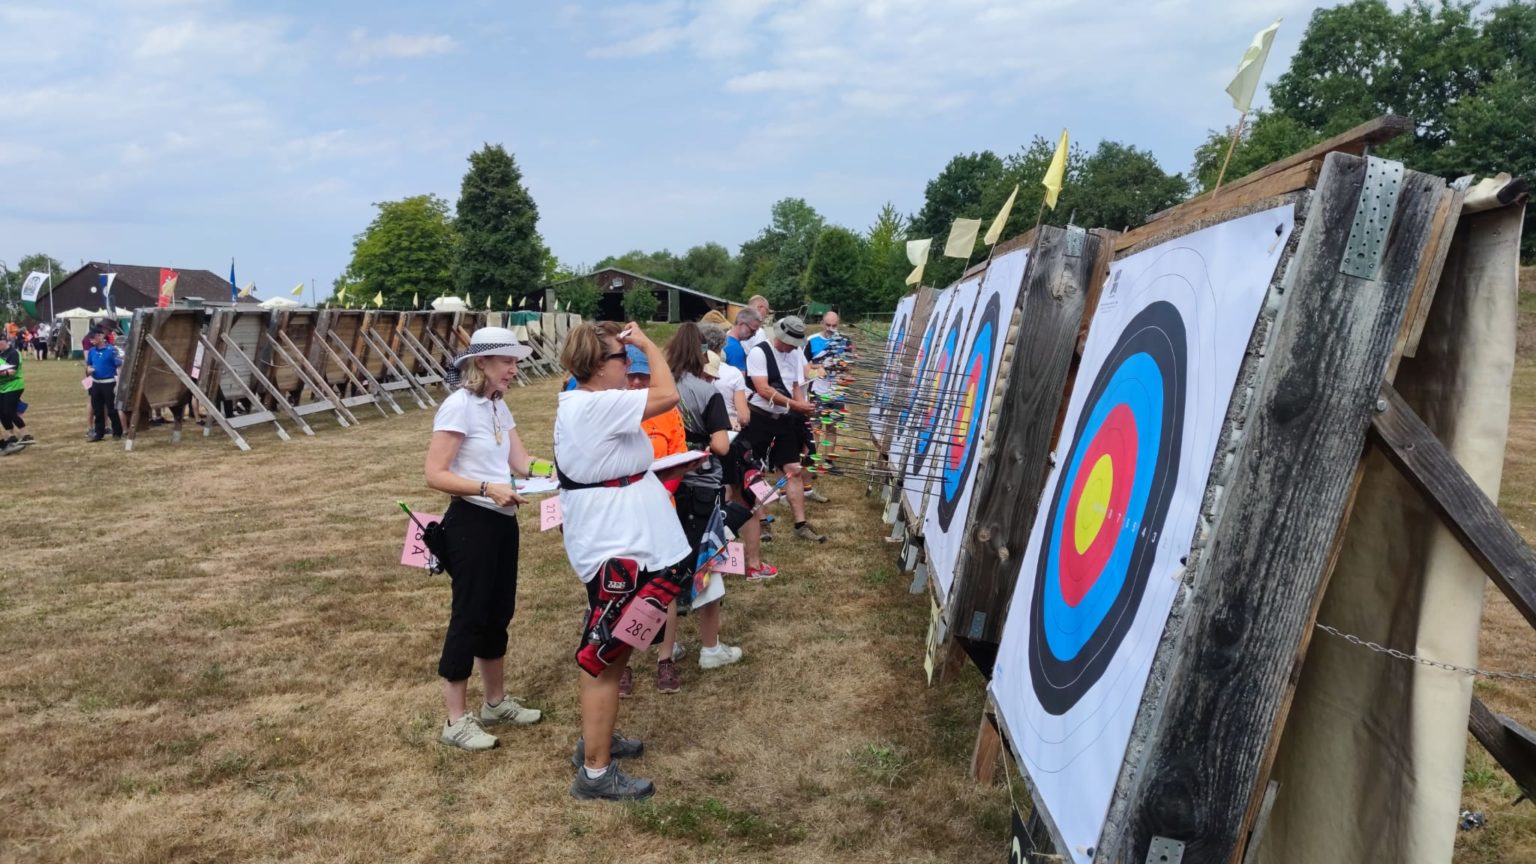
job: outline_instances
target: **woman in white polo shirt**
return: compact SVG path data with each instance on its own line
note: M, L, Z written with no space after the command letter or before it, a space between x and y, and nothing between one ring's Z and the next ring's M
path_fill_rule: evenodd
M572 329L561 354L561 365L577 380L577 388L560 394L554 432L565 547L572 567L587 589L588 608L576 660L582 671L579 677L582 737L578 742L572 795L579 799L636 800L655 793L652 781L628 776L614 760L641 755L643 743L616 734L620 679L632 647L615 633L631 604L649 603L652 609L665 609L692 573L692 552L661 479L650 469L655 455L641 421L673 409L680 397L663 354L634 321L620 329L601 324L582 324ZM628 344L642 350L650 366L649 388L628 390ZM695 466L687 465L663 473L669 479Z
M515 609L519 544L517 506L525 501L514 491L512 476L528 477L534 462L522 443L503 395L517 376L517 362L532 353L507 329L487 326L474 332L467 350L452 361L448 374L455 391L438 407L425 466L427 486L453 496L442 522L447 550L443 563L452 580L451 614L438 667L448 717L440 736L441 743L469 750L487 750L498 743L483 727L500 723L529 724L539 721L542 712L524 707L505 694L503 672L508 627ZM485 699L476 713L466 709L467 683L472 667L479 666Z

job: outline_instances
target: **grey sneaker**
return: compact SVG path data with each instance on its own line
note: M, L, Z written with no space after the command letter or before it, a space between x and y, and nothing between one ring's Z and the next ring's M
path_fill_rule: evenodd
M806 500L818 503L830 503L830 499L815 489L810 489L805 492Z
M612 759L620 759L637 758L644 754L644 745L642 740L625 738L620 733L614 732L612 739L610 755ZM573 767L579 768L583 766L585 754L584 738L578 738L572 760Z
M479 719L482 725L489 726L507 722L517 725L530 725L540 721L542 714L540 710L523 707L510 696L504 696L500 703L494 706L483 702L479 712Z
M800 539L816 543L825 543L828 538L824 535L817 533L807 522L795 528L795 536Z
M446 745L472 751L483 751L497 747L498 740L486 732L476 717L471 713L467 713L454 723L445 723L440 734L440 742Z
M614 760L610 762L607 770L602 777L594 779L588 777L584 769L577 770L570 792L573 797L579 800L602 800L625 801L643 800L652 796L656 792L651 780L631 777L622 770L618 761Z

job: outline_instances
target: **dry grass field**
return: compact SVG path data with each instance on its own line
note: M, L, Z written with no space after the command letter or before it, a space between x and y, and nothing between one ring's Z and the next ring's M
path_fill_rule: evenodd
M435 665L448 610L448 582L398 565L404 521L394 501L439 513L445 499L423 488L422 465L432 415L412 407L389 419L357 409L362 427L343 430L316 414L317 436L282 442L268 428L249 430L253 451L241 454L219 433L173 445L166 430L151 429L130 455L112 443L85 444L78 363L29 363L28 420L42 443L0 461L4 558L0 577L0 862L308 861L853 862L993 860L1002 856L1009 816L1006 790L977 788L965 775L981 707L982 681L972 670L958 686L928 689L921 669L927 611L897 572L875 500L851 479L823 485L833 504L811 505L813 522L835 539L816 548L781 534L766 550L783 575L768 584L730 583L725 638L747 651L739 665L701 674L690 651L681 694L659 695L647 670L621 713L621 729L646 738L647 756L630 766L659 785L654 804L636 807L574 802L568 795L577 718L575 650L584 598L555 533L538 534L533 511L525 514L520 592L508 659L508 691L546 711L541 726L502 732L502 748L482 755L449 750L435 742L442 711ZM548 454L557 385L551 378L510 395L523 438L536 453Z
M131 455L110 443L86 445L76 363L30 364L27 415L42 444L0 461L5 559L0 573L0 861L313 861L850 862L1003 860L1009 803L1003 787L977 788L964 776L983 692L974 670L951 687L924 687L920 662L927 611L897 571L873 500L852 479L825 482L832 505L811 505L813 520L834 542L814 548L784 537L766 548L784 575L765 585L730 584L725 637L748 652L743 664L702 674L689 655L681 694L657 695L645 673L621 713L621 728L647 739L648 755L632 767L659 784L654 802L633 808L571 801L567 793L576 720L574 648L583 596L554 534L539 534L526 514L519 602L509 647L508 690L546 712L541 726L501 732L503 747L486 755L449 751L434 741L442 713L434 668L447 610L448 582L397 565L403 525L395 499L438 513L444 502L420 481L430 413L385 418L358 410L362 428L342 429L316 418L317 437L281 442L268 430L249 430L254 450L240 454L219 434L171 445L168 431L151 430ZM1457 863L1536 861L1536 806L1515 801L1514 785L1473 742L1466 771L1465 806L1488 813L1489 827L1459 835ZM1521 354L1501 505L1526 537L1536 542L1536 278L1522 295ZM1501 670L1536 668L1536 636L1495 590L1489 590L1482 663ZM530 449L548 454L556 384L546 380L509 398ZM1494 708L1536 726L1536 685L1478 683L1477 692Z

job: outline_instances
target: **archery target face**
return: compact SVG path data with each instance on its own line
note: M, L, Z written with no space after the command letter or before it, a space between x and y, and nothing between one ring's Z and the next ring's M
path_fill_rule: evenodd
M1014 748L1077 862L1089 860L1082 850L1097 846L1159 645L1181 586L1184 567L1202 512L1223 425L1256 321L1295 224L1292 204L1228 220L1114 262L1095 311L1012 596L989 688Z
M1044 504L1044 547L1035 562L1034 594L1029 607L1031 619L1029 653L1031 683L1040 705L1056 716L1073 707L1101 676L1124 638L1150 577L1180 468L1188 365L1185 326L1176 307L1160 300L1143 309L1122 332L1091 385L1069 451Z
M951 315L946 332L925 375L925 385L921 391L924 402L915 408L917 432L907 469L911 474L922 475L929 462L929 455L939 448L934 444L940 420L955 387L953 368L962 342L963 310Z
M940 530L949 531L963 492L968 491L984 425L986 409L995 377L994 350L999 339L1000 298L994 292L981 313L965 354L955 369L957 392L953 407L953 420L948 429L949 440L940 444L938 450L942 457L937 507Z

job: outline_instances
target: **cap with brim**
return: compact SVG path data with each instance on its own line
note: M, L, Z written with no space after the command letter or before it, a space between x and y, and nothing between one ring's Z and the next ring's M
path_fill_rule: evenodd
M785 343L795 347L803 347L806 342L804 322L798 316L786 316L778 321L775 326L775 337Z
M721 356L713 351L706 351L706 360L703 369L704 374L713 377L718 377L722 360Z
M472 358L499 356L522 360L530 356L533 348L520 342L512 331L499 327L485 327L477 330L471 335L470 343L466 350L452 359L446 371L449 385L454 387L458 386L463 364Z
M651 369L648 359L644 351L634 345L625 345L626 352L629 362L628 375L651 375Z

